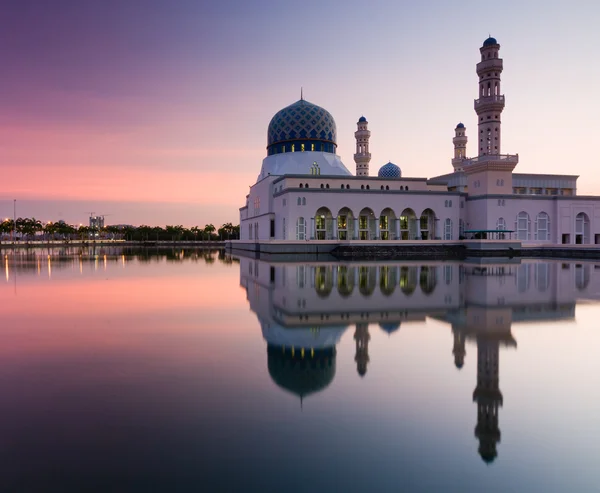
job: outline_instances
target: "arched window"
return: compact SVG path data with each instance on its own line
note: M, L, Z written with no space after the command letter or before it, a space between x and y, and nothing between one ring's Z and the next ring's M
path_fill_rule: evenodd
M306 199L304 196L302 199L302 205L306 205Z
M536 240L545 241L550 240L549 229L549 222L550 222L548 214L544 212L541 212L537 215L535 223L536 231L535 236Z
M451 240L453 239L452 230L452 221L449 217L445 220L444 233L444 239L447 240Z
M305 220L302 216L297 219L296 226L296 239L299 240L305 240L306 238L306 231Z
M309 186L306 182L305 187L305 188L309 188Z
M344 185L342 183L341 188L342 189L344 189Z
M299 205L299 207L302 203L301 197L298 197L297 200L297 205Z
M282 228L282 232L283 238L281 239L285 240L286 238L286 221L285 216L282 221L283 223Z
M464 237L464 221L461 219L459 219L459 239Z
M530 239L530 219L528 213L522 210L517 216L516 221L516 232L518 240L526 241Z

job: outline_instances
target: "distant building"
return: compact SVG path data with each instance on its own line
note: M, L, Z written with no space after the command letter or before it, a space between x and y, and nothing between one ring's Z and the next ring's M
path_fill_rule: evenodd
M104 216L90 216L89 221L89 225L90 229L97 230L104 228Z
M274 240L302 241L307 240L459 240L467 230L513 230L516 238L524 243L559 244L600 244L600 196L577 196L577 175L519 174L512 173L519 161L518 154L501 154L501 118L506 99L501 92L502 60L499 56L500 44L490 36L480 48L481 59L476 68L478 80L478 97L473 104L478 120L476 157L468 158L466 126L461 122L454 128L452 165L453 172L432 178L404 177L399 166L389 162L379 169L377 176L371 176L368 120L363 116L357 121L355 162L356 174L350 173L337 154L337 130L335 121L329 112L303 98L275 114L268 126L267 153L255 184L251 186L244 205L240 209L241 240L256 242Z

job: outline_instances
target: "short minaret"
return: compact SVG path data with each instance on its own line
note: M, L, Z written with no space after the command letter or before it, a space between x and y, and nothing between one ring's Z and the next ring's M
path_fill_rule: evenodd
M478 117L478 142L479 156L501 154L501 114L505 105L505 99L501 92L501 75L503 68L503 60L498 57L500 46L495 38L490 37L484 41L480 49L481 61L477 64L476 69L479 80L479 99L475 100L474 106Z
M360 324L356 324L356 330L354 336L356 343L356 349L355 360L357 364L357 371L362 378L367 373L367 363L369 362L368 347L370 336L368 329L368 324L358 323Z
M355 132L356 144L356 153L354 154L354 158L356 165L356 176L369 176L369 164L371 159L371 155L369 151L369 146L370 132L368 129L368 122L364 116L361 116L357 123L358 130Z
M454 149L454 156L452 160L452 164L456 173L458 171L463 171L463 162L466 158L466 147L468 140L466 133L466 126L462 123L458 123L455 129L455 135L453 139Z

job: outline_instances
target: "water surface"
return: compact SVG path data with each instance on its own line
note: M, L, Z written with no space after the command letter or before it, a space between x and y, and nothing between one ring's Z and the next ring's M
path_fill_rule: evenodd
M1 330L0 359L0 488L4 491L508 491L585 492L600 491L600 334L597 321L600 317L600 263L561 261L361 263L307 262L272 263L207 251L177 250L139 252L108 248L2 251L4 282L0 283Z

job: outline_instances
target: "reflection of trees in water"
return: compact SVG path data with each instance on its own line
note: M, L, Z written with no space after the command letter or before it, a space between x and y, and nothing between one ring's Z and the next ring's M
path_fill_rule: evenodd
M383 294L387 296L392 295L395 290L397 282L396 270L396 266L380 266L380 288Z
M400 285L402 292L406 295L411 295L415 290L417 286L417 267L411 266L412 267L402 266L400 270Z
M348 268L348 266L343 265L337 267L337 288L339 293L341 297L346 297L350 296L354 289L355 282L354 267Z
M140 263L181 262L200 262L213 263L218 259L222 264L231 265L239 261L221 249L187 248L139 248L104 246L91 246L85 247L20 248L2 250L3 264L8 264L9 272L24 273L37 272L40 268L40 262L51 262L53 269L61 269L73 266L75 264L90 264L100 260L105 261L109 264L133 259Z
M315 288L317 293L319 297L324 298L328 297L331 292L333 288L333 271L331 266L318 266L315 270Z
M437 283L436 274L437 269L434 267L425 266L421 266L420 275L420 285L423 292L428 295L432 293L435 289Z
M359 292L364 296L370 296L374 292L376 285L376 268L371 266L359 266Z

